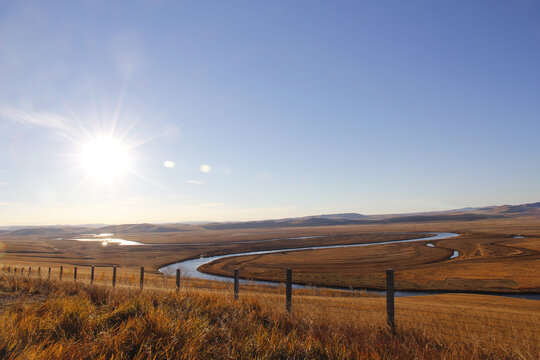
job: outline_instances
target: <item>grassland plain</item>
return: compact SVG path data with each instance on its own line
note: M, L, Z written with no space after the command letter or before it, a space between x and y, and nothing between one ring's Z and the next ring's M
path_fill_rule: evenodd
M232 276L234 269L238 268L244 278L283 281L283 268L293 268L295 283L331 286L348 286L358 288L385 289L385 269L390 268L396 270L396 290L429 290L483 292L525 292L540 293L540 278L537 274L540 270L540 238L516 238L497 235L478 235L474 234L449 239L408 243L387 244L376 246L311 250L231 257L215 261L202 267L202 271L219 275ZM460 254L457 258L451 258L455 250Z
M8 274L1 276L0 301L2 328L0 332L0 356L7 358L103 358L168 358L207 359L258 358L263 359L318 358L349 359L361 358L388 359L538 359L540 306L538 301L505 298L484 295L452 294L396 299L396 333L386 327L385 298L364 293L322 289L294 291L292 315L284 311L283 287L242 285L240 301L232 301L231 284L183 278L181 293L174 293L174 279L156 272L162 265L199 256L303 246L358 243L417 237L423 232L459 232L461 238L437 241L432 249L423 242L368 247L357 248L364 253L312 254L308 251L289 253L287 261L268 261L268 274L282 281L285 267L293 267L295 281L304 280L308 283L383 288L383 271L388 267L395 268L397 288L462 290L467 287L474 291L535 291L537 285L540 221L521 218L456 222L329 226L323 227L188 231L179 233L140 234L130 233L114 236L155 245L151 246L106 246L39 236L0 236L3 265L18 269L18 275ZM139 266L146 266L145 291L138 291ZM119 266L116 290L110 289L112 265ZM88 286L90 264L97 264L95 286ZM62 282L44 280L51 266L51 279L59 279L59 264L64 265ZM324 234L324 238L299 239L263 240ZM244 258L242 264L269 259L264 256L256 259ZM73 266L78 266L77 284L73 283ZM456 248L461 253L457 259L448 259ZM325 268L323 273L313 267L313 260ZM237 265L227 265L228 272ZM242 268L245 277L249 267ZM39 267L41 279L36 278ZM518 234L526 238L513 238Z
M536 301L480 295L443 295L397 299L396 309L397 327L394 333L385 326L385 298L363 294L329 290L295 291L292 314L285 311L280 288L270 292L264 287L252 286L244 290L239 301L234 301L226 284L218 284L213 288L212 282L197 283L197 287L185 286L178 292L156 288L140 291L128 285L113 289L109 286L82 283L50 281L21 275L0 275L0 357L12 359L147 359L406 359L538 359L540 310Z
M34 264L56 264L114 266L132 267L143 266L156 271L162 265L201 256L208 256L240 252L287 248L306 247L317 245L350 244L365 242L377 242L407 239L429 235L425 233L367 233L351 234L345 233L329 234L319 238L293 238L299 236L296 231L290 234L261 231L253 234L253 239L244 235L237 237L216 232L212 238L202 234L200 239L197 234L193 234L187 239L177 238L177 233L159 234L158 239L175 238L180 242L175 244L146 242L148 238L152 238L152 234L145 236L141 234L120 234L116 237L135 239L149 245L139 246L121 246L115 245L101 246L95 242L85 242L44 238L33 236L2 236L0 240L4 247L1 261ZM306 234L310 230L305 230L301 233Z
M346 235L351 243L366 240L353 237L357 235L367 236L393 233L444 232L456 232L466 235L475 235L509 237L514 234L518 234L540 238L540 219L536 217L520 217L471 221L419 222L413 223L296 227L249 229L233 229L215 230L199 229L179 232L147 233L117 233L114 237L150 244L161 244L152 246L120 246L112 245L104 247L88 242L65 241L78 236L65 236L60 240L57 236L0 234L0 249L1 261L13 261L23 263L68 264L134 267L141 266L156 270L163 265L203 255L207 256L230 253L304 246L325 245L342 242ZM287 239L270 242L256 242L262 240L302 236L324 236L328 238L306 239Z
M384 288L384 270L391 267L396 270L396 284L399 289L424 290L538 292L540 279L536 275L540 270L540 220L537 216L470 221L420 222L412 223L323 226L300 228L229 229L215 230L200 229L170 233L136 233L114 234L117 237L149 244L144 246L100 246L95 243L66 240L77 236L65 236L63 240L50 236L26 236L0 235L0 261L24 264L33 266L57 264L108 267L113 265L130 268L144 266L147 272L156 272L160 266L196 257L250 251L338 244L347 244L393 240L426 236L429 231L456 232L462 234L460 238L436 241L435 247L428 248L422 243L409 243L349 249L333 249L269 255L255 258L233 258L205 268L207 272L231 276L234 267L239 267L243 277L282 280L284 267L295 268L295 281L310 284L353 287ZM290 239L303 236L325 236L311 239ZM455 259L448 259L454 250L461 255ZM527 237L520 239L513 238L518 233Z

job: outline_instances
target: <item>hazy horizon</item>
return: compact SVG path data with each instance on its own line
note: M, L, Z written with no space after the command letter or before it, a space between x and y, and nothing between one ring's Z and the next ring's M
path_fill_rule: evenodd
M352 212L367 214L406 213L534 202L539 199L540 111L540 1L454 3L362 2L274 2L270 3L137 1L128 3L19 1L0 3L0 206L0 226L68 224L257 220Z
M292 218L298 218L316 216L327 215L346 214L351 213L368 216L389 215L409 215L421 213L440 212L473 208L471 209L480 208L486 206L523 205L521 204L491 204L493 205L475 206L468 206L461 208L453 208L438 210L430 210L415 212L382 213L349 212L341 212L309 214L296 215L292 216L268 218L252 218L236 219L220 220L210 219L188 220L154 221L148 221L116 223L59 223L37 224L27 223L29 224L0 224L0 228L19 227L29 226L30 227L68 226L94 226L96 227L114 225L135 224L143 223L160 224L192 224L201 223L224 222L264 221L265 220L278 220ZM530 201L529 203L537 203L537 201Z

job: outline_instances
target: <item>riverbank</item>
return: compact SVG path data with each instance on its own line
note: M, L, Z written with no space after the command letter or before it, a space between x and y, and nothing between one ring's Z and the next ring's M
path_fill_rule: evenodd
M173 269L178 266L189 276L225 281L231 281L223 277L231 277L235 268L239 268L241 276L246 279L284 282L283 268L294 268L294 283L299 284L337 288L344 288L382 290L386 288L384 275L386 268L393 268L396 272L396 289L410 292L405 294L444 292L507 294L522 295L526 298L536 298L540 291L540 279L527 271L526 267L538 268L538 252L535 248L538 242L531 238L502 238L495 236L485 236L467 235L452 238L447 234L433 241L428 238L414 239L407 242L403 241L374 244L375 246L360 245L356 246L321 247L293 252L279 250L246 254L232 254L204 259L194 259L164 268Z

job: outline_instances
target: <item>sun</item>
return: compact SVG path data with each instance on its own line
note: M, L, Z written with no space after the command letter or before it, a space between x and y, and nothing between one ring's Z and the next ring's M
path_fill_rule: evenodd
M99 182L106 183L111 183L117 179L129 169L129 156L128 147L119 140L114 138L106 137L102 137L93 139L83 145L82 158L82 165L90 177Z

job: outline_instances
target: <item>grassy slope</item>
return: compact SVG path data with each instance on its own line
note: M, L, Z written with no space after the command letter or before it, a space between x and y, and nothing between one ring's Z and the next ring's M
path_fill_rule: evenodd
M535 359L538 354L538 339L522 337L512 343L514 332L520 333L509 319L499 324L500 318L495 318L491 324L484 320L478 323L479 328L470 328L466 321L450 326L446 323L437 325L436 319L420 312L435 303L441 306L452 298L423 299L421 304L416 304L413 298L399 304L398 329L394 335L384 327L384 302L379 298L336 298L310 295L295 297L293 315L282 311L282 297L257 293L243 295L240 301L233 301L228 294L191 289L177 294L166 291L139 291L69 283L61 283L0 275L0 358L67 359L155 358L162 359L351 359L359 358L384 359ZM514 306L511 319L521 313L534 324L540 313L534 302L502 300L501 308L491 306L490 311L500 317L500 309ZM485 303L493 297L466 297L466 301L459 299L447 308L471 313L470 323L475 317L487 315L471 308L479 302ZM424 327L412 317L404 317L407 309L417 311L430 326ZM500 338L493 333L492 328L501 329ZM529 326L522 319L521 326ZM446 337L445 332L455 330Z

